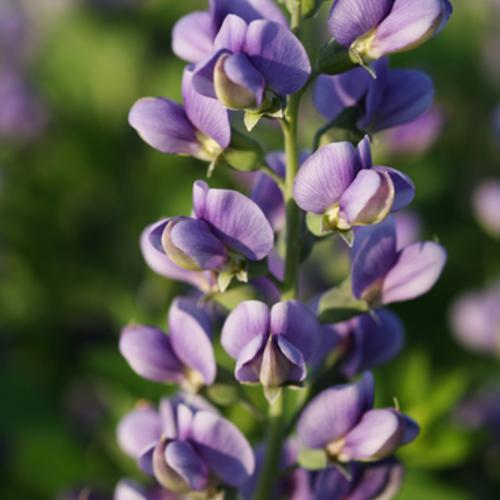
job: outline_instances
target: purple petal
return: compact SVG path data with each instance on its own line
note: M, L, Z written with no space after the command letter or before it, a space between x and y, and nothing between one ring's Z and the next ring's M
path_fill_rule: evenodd
M254 338L263 336L270 332L270 314L268 306L265 303L257 301L246 301L241 303L230 313L225 322L222 330L221 339L222 346L230 356L236 359L240 354L243 348Z
M185 365L201 375L205 384L209 385L214 382L216 374L216 365L215 358L211 341L211 327L210 320L206 313L196 305L194 301L187 299L176 299L170 307L168 319L170 333L170 337L172 348L178 357Z
M253 338L240 352L237 358L235 369L235 379L242 383L258 383L260 380L260 374L263 354L266 344L266 336L259 336Z
M306 361L312 355L315 349L318 338L319 330L319 325L315 315L309 308L298 301L288 301L279 303L274 305L271 311L271 317L270 332L275 335L283 336L300 351Z
M195 11L181 18L175 25L172 32L172 50L179 58L192 63L198 63L210 54L213 48L212 37L212 18L208 12Z
M188 442L182 441L174 441L167 445L165 452L165 459L167 463L189 486L192 490L197 491L203 490L208 484L209 476L209 472L205 464L202 459Z
M247 24L244 20L237 16L230 13L224 20L220 29L214 41L214 49L217 50L226 49L231 52L236 53L242 52L244 45L247 32Z
M396 411L389 409L376 409L369 411L363 415L360 422L347 435L345 439L345 443L340 455L340 460L344 461L359 460L368 460L381 459L394 453L402 441L404 431L404 427L401 423Z
M398 212L394 217L396 225L397 245L397 249L401 249L418 241L422 231L422 221L418 214L411 211L405 211L401 212Z
M391 269L397 260L396 237L394 223L392 219L388 219L382 223L364 228L356 232L355 244L352 250L353 255L351 277L353 294L358 298L364 298L368 299L373 292L376 299L384 278Z
M265 82L262 76L255 68L249 60L244 54L240 54L226 55L220 58L215 69L215 88L216 94L221 102L229 108L240 109L260 107L264 96Z
M129 123L138 133L145 142L154 148L164 153L196 155L200 151L200 146L196 137L194 128L187 116L183 107L177 103L161 97L146 97L138 100L131 109L129 115Z
M365 134L365 137L358 143L357 148L358 156L360 160L362 170L363 169L371 169L373 166L371 150L371 144L369 136Z
M187 68L184 72L182 83L182 90L186 114L193 125L206 136L215 140L220 147L224 150L229 145L231 138L231 130L228 113L222 104L215 100L204 96L195 91L192 83L193 69Z
M117 485L114 492L113 496L113 500L148 500L147 494L144 488L134 481L126 480L120 480Z
M185 270L174 264L164 252L161 242L161 240L165 227L168 222L168 218L147 227L141 235L140 242L141 250L144 258L149 267L157 273L168 278L188 283L202 290L207 290L209 286L208 282L203 273Z
M342 45L348 47L358 38L367 33L377 26L389 13L394 3L394 0L338 0L334 3L330 13L328 23L329 31L336 41Z
M273 0L210 0L210 9L213 17L215 30L217 32L228 14L234 14L249 23L258 19L267 19L287 26L287 22L281 11Z
M400 252L396 262L385 278L382 287L382 303L385 304L402 301L410 300L424 294L432 288L437 281L443 270L447 257L446 252L443 247L433 242L425 242L411 245Z
M228 259L227 251L224 245L213 233L207 223L202 220L185 217L178 217L169 221L162 236L162 242L165 252L172 261L179 266L192 271L211 270L218 270L222 269Z
M348 229L354 225L363 225L376 224L385 218L391 210L393 204L395 191L391 178L386 172L379 172L372 169L361 169L352 183L343 194L340 200L340 214L339 229Z
M224 54L230 54L230 52L224 49L221 49L213 53L195 66L193 70L192 83L194 90L203 96L214 99L217 98L214 86L214 73L217 62Z
M169 339L161 330L151 327L139 325L131 325L123 329L120 337L119 348L121 353L135 372L145 379L160 382L179 382L182 378L183 367L173 350Z
M327 145L321 148L307 159L300 169L294 183L294 197L299 207L306 211L322 214L338 201L340 197L354 179L359 167L358 155L352 144L345 142Z
M362 100L366 94L371 83L372 78L364 68L356 68L352 70L337 76L332 76L320 75L317 80L314 93L314 101L316 109L324 116L330 120L336 119L344 109L350 107L358 105Z
M195 414L193 426L193 440L199 453L215 475L231 486L238 486L245 482L253 472L255 465L254 454L244 435L232 423L217 415L205 411L201 411Z
M229 248L251 260L260 260L267 256L273 248L274 234L270 225L260 208L250 199L238 192L232 190L218 189L206 189L204 202L197 200L197 206L203 208L197 211L197 216L209 223L213 231ZM201 181L198 181L197 186L202 185Z
M244 51L258 71L263 75L267 85L279 95L283 96L294 93L303 87L308 79L311 72L311 66L306 52L300 41L286 28L274 22L262 20L258 20L249 24Z
M120 422L117 429L117 438L119 446L125 453L134 458L138 458L144 452L159 441L161 434L161 422L158 412L149 406L145 405L127 414Z
M451 6L448 0L395 0L394 5L391 12L378 27L370 51L373 58L386 54L408 50L423 43L434 35L438 30L442 28L451 13Z
M309 403L301 415L297 427L299 438L304 445L310 448L323 448L333 441L341 438L358 424L363 414L371 408L373 404L374 389L372 376L368 371L359 382L352 384L335 386L322 392Z
M394 186L395 192L395 198L392 207L392 211L397 211L406 207L412 202L415 196L415 186L412 180L406 175L399 171L389 167L375 167L374 170L381 172L386 172L390 177Z
M348 494L351 487L351 483L336 467L332 466L329 468L319 471L314 481L314 500L342 500L347 499L351 500ZM362 500L365 500L372 497L367 497Z
M281 354L286 361L286 369L280 374L278 374L278 378L283 378L282 384L296 384L304 381L307 375L307 371L303 353L287 340L285 336L281 335L276 335L272 337L274 338Z

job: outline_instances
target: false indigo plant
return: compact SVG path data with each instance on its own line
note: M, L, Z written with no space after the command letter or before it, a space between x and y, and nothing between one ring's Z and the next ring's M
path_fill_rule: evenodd
M121 334L120 351L137 374L154 382L180 386L178 395L162 399L158 410L144 402L119 423L118 443L154 481L143 486L125 480L117 486L116 498L227 498L366 499L395 496L404 470L393 454L418 436L420 426L397 407L374 408L375 379L370 371L396 356L403 347L404 329L400 318L384 306L423 295L437 282L446 261L446 252L437 242L416 242L397 212L411 203L417 190L409 177L395 168L373 164L371 150L372 134L416 120L430 108L434 93L431 79L420 71L391 69L386 55L416 47L443 28L452 10L448 0L336 0L331 7L327 28L333 38L320 49L308 53L302 43L302 24L319 11L322 1L288 0L289 24L281 7L270 0L210 0L208 11L195 12L180 20L173 31L173 51L188 63L182 83L183 105L162 97L139 99L130 112L130 123L147 143L163 153L188 155L210 164L209 176L224 168L255 172L250 197L233 190L212 188L202 179L194 183L192 214L170 216L145 228L140 245L147 264L158 274L196 288L189 298L175 298L168 315L168 335L156 326L129 324ZM350 249L351 269L344 282L328 290L318 289L309 303L299 287L300 268L317 241L340 236ZM301 100L315 84L314 103L329 122L317 132L311 150L299 155L299 117ZM277 122L283 133L284 151L265 152L248 134L263 118ZM259 425L246 437L230 419L230 406L244 406ZM327 131L343 129L342 139L329 143Z

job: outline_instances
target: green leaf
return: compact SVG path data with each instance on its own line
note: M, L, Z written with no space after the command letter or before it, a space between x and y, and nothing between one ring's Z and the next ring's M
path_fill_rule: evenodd
M322 449L311 449L303 448L299 450L297 460L299 465L304 469L313 471L325 469L328 465L328 457L326 451Z
M351 280L347 279L340 285L331 289L323 294L320 300L318 311L319 320L323 323L335 323L347 320L361 314L369 312L369 306L365 301L357 299L352 295Z

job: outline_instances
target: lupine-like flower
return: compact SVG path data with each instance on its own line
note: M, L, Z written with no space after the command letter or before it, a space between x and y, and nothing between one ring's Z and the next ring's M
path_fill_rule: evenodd
M468 348L476 352L492 355L496 353L500 354L500 282L499 282L482 291L476 292L468 293L458 298L451 310L450 319L452 329L459 341Z
M480 184L475 190L473 196L473 206L476 218L483 228L490 234L495 237L500 237L500 180L489 180Z
M264 259L272 250L274 238L273 230L260 208L247 197L236 191L220 189L210 189L204 181L197 181L193 188L193 205L194 217L177 217L165 220L154 226L154 231L149 233L149 241L158 252L166 254L177 266L192 271L210 271L223 272L244 281L247 279L245 267L246 260L257 261Z
M211 339L211 322L207 314L191 299L176 299L171 305L168 316L169 336L156 327L131 324L122 331L120 339L120 351L135 372L146 379L158 382L177 383L196 390L203 385L209 385L213 383L216 373L216 364Z
M132 457L138 459L141 467L146 473L153 475L160 484L171 492L184 493L193 491L206 492L213 490L221 483L240 487L253 473L255 465L254 454L246 439L234 425L217 414L213 408L200 397L184 397L161 400L159 412L150 407L140 408L124 417L118 428L118 441L123 450Z
M412 441L417 437L419 430L418 425L410 418L393 408L373 409L374 383L371 373L367 372L358 383L336 386L322 392L311 401L302 413L297 425L297 429L300 441L307 448L324 450L331 462L347 463L353 461L369 461L380 460L393 454L399 447Z
M347 479L336 467L331 467L320 472L317 476L314 483L314 500L349 500L388 499L393 498L400 488L404 471L402 465L393 458L370 464L353 463L351 469L352 480Z
M357 231L352 254L352 289L355 297L366 301L373 306L386 305L390 303L411 300L424 294L432 288L438 279L444 267L447 258L446 252L442 246L432 241L420 242L401 248L397 244L396 226L391 218L383 223L372 227L362 228Z
M259 109L269 107L275 96L283 97L294 93L304 86L311 72L311 68L306 51L298 39L286 28L275 22L263 20L257 20L248 24L242 19L234 15L228 15L214 41L214 52L194 68L193 83L196 90L207 97L218 98L226 107L234 109Z
M376 60L385 55L410 50L422 44L443 28L452 12L452 6L449 0L335 0L329 16L329 30L335 41L349 50L349 54L354 63Z
M295 439L289 439L283 445L280 462L281 479L276 482L276 486L273 492L274 498L285 498L288 500L312 500L311 475L309 472L301 468L292 468L297 463L298 449L298 444ZM256 465L254 473L248 481L244 484L240 490L244 500L251 500L255 498L255 494L258 482L264 463L267 448L265 442L256 447L255 453ZM288 467L292 469L287 472Z
M397 315L388 309L379 309L373 315L363 314L351 320L331 325L323 325L320 346L323 356L327 356L331 350L330 346L334 346L340 358L339 370L347 378L351 378L355 375L374 368L393 359L402 349L404 334L403 324Z
M306 362L314 352L318 331L318 325L315 315L305 306L297 301L282 302L274 305L271 310L266 304L258 301L247 301L239 304L228 316L222 330L221 343L228 354L236 360L235 375L237 380L244 383L259 383L263 385L266 397L273 402L278 395L281 387L288 385L300 386L306 377Z
M195 91L192 86L192 70L188 68L184 71L182 86L184 106L163 97L147 97L139 99L130 110L129 123L138 133L144 141L154 148L164 153L190 155L205 161L214 161L230 143L231 137L231 130L227 110L215 100L206 98Z
M372 165L369 139L365 137L355 149L350 142L335 143L322 147L304 162L295 180L294 189L294 197L299 207L308 212L322 216L321 224L323 231L334 230L346 231L356 226L375 224L383 220L392 211L398 210L408 205L414 197L414 187L412 182L406 175L392 168Z
M353 107L357 108L358 115L355 125L359 130L372 133L410 122L422 115L431 106L434 95L434 90L432 81L428 75L418 70L398 69L390 69L388 58L383 58L372 65L377 77L375 80L364 68L357 68L342 74L334 76L321 75L318 79L315 87L314 100L317 110L330 121L337 119L345 109Z
M445 120L444 113L440 107L433 106L415 120L405 124L393 128L384 133L382 140L385 146L391 154L403 155L404 154L422 154L428 151L432 146L442 131Z
M233 14L241 18L248 23L258 19L265 19L279 23L286 26L287 22L278 6L271 0L209 0L209 10L192 12L179 20L174 27L172 34L172 50L180 58L192 63L198 63L211 54L214 47L214 40L222 25L224 20L229 14Z

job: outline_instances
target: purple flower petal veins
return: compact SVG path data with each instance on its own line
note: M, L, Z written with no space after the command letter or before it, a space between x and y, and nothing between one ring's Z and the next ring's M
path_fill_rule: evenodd
M446 260L446 252L442 246L431 241L415 243L401 249L397 245L397 238L394 220L389 218L382 224L358 230L357 239L352 250L352 287L355 297L362 299L373 305L384 305L394 302L410 300L424 294L432 288L437 281L444 267Z
M216 366L215 357L211 341L211 323L206 313L191 299L177 299L172 303L169 313L170 336L166 334L157 328L139 325L131 325L125 328L122 332L119 345L120 351L135 372L146 379L158 382L176 383L195 388L213 383L216 373Z
M443 28L451 14L453 8L448 0L338 0L333 4L329 17L329 27L330 33L339 44L349 49L351 57L354 62L365 61L372 61L388 54L409 50L422 44Z
M192 89L192 71L189 67L184 72L182 90L183 90L184 106L163 97L147 97L139 99L132 107L129 114L129 123L146 143L163 153L190 155L205 161L213 161L229 145L231 136L230 124L227 111L220 103L199 94Z
M398 447L411 441L418 435L418 426L413 420L394 409L372 409L374 393L373 377L367 371L359 382L327 389L314 398L303 411L297 426L299 438L304 446L314 449L324 449L332 462L370 461L377 460L390 456Z
M323 216L323 227L330 230L348 230L355 226L378 224L392 211L402 208L412 201L414 194L414 186L409 178L396 170L385 167L372 167L369 141L366 137L360 143L357 149L347 142L335 143L321 148L305 161L295 180L294 187L294 197L299 207L306 211Z
M267 19L286 26L287 23L281 11L272 0L209 0L209 11L196 11L185 16L178 21L174 27L172 34L172 50L180 58L191 63L198 63L210 54L213 49L214 40L222 25L224 20L231 13L241 18L247 23L259 19Z
M211 98L216 97L227 107L235 109L251 109L260 108L264 98L264 91L269 90L281 97L297 92L307 81L311 72L311 66L305 49L290 30L278 23L266 20L255 20L249 23L236 15L230 14L225 19L214 41L213 51L204 59L197 64L194 70L193 81L194 88L201 94Z
M355 123L359 130L374 133L400 125L412 122L427 111L433 102L434 94L434 89L432 81L428 75L421 71L411 70L389 69L388 58L383 58L372 65L378 78L374 79L362 68L357 68L340 75L332 76L321 75L318 79L315 87L314 98L316 108L323 116L332 121L339 117L345 109L353 107L358 108L358 117Z

